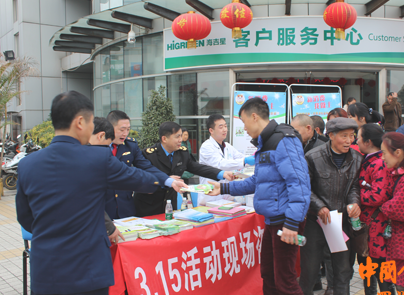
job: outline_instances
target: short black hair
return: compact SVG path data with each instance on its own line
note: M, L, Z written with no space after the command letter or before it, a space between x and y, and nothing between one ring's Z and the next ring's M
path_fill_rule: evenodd
M124 112L119 110L111 110L107 116L107 120L114 126L116 125L119 120L130 120L129 116Z
M160 125L159 130L159 136L160 140L161 140L163 136L169 137L170 136L173 134L178 132L181 128L182 127L178 124L174 122L168 121L170 122L165 122Z
M93 134L97 134L100 132L105 132L105 139L109 139L114 140L115 138L114 132L114 128L110 122L105 118L101 117L95 117L94 120L94 129Z
M269 109L268 104L258 97L254 97L254 98L247 100L244 104L239 111L239 116L240 118L242 112L244 111L247 115L251 115L252 113L256 113L257 115L263 119L265 119L269 118Z
M394 96L392 95L396 92L389 92L387 96L387 97L392 96Z
M362 125L363 126L359 129L362 130L361 135L364 142L366 142L370 140L374 146L380 149L381 148L382 140L384 133L383 129L378 125L373 123L369 123Z
M210 128L214 129L215 125L215 122L222 119L225 120L223 116L220 114L213 114L209 116L206 123L207 130L209 131Z
M325 128L325 124L323 119L322 117L317 115L314 115L310 117L313 121L314 129L318 127L319 128L321 133L323 133Z
M356 98L352 97L349 97L347 101L347 104L353 101L354 99L356 102Z
M55 130L65 130L70 128L71 124L75 117L79 115L83 115L86 121L89 121L91 116L94 112L94 108L93 104L89 98L82 94L76 91L69 91L58 95L53 99L51 107L51 118L53 126Z

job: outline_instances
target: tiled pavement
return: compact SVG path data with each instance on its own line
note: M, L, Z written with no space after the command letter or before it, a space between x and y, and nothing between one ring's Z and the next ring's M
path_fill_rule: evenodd
M22 277L23 273L22 268L22 253L24 246L21 234L21 228L16 219L15 200L15 191L11 191L4 189L4 195L0 201L0 294L12 295L17 294L23 294L23 288Z
M23 294L22 272L22 261L23 241L21 235L21 229L16 219L15 204L15 191L9 191L5 189L4 191L5 195L0 199L0 294L10 295L19 294ZM362 281L358 273L358 265L355 265L355 272L354 277L351 281L351 295L355 295L364 294ZM316 291L314 295L322 295L326 287L326 279L323 277L323 291Z

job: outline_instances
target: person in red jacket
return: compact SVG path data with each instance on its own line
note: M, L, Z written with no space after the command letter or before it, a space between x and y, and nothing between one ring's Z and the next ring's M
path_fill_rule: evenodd
M404 209L404 178L402 177L404 174L404 135L396 132L389 132L383 136L383 142L381 147L383 154L382 158L388 168L394 168L393 174L393 182L389 185L393 185L392 198L382 205L381 210L391 221L392 233L392 237L388 240L387 257L387 261L395 260L397 273L396 282L396 291L404 291L404 272L398 274L404 266Z
M388 223L388 218L380 211L379 207L390 199L391 188L392 176L391 178L392 169L388 169L382 159L381 145L384 132L380 126L371 123L362 125L358 132L357 141L361 153L366 155L365 159L363 160L359 177L359 181L361 188L361 211L360 220L370 226L369 231L369 255L374 263L380 264L386 261L387 252L386 247L387 240L384 239L382 235ZM371 278L371 285L368 287L366 278L364 282L365 295L377 295L377 283L381 292L388 291L395 295L393 282L380 281L380 267L374 270L377 272ZM357 259L359 264L366 264L366 257L363 257L358 254Z

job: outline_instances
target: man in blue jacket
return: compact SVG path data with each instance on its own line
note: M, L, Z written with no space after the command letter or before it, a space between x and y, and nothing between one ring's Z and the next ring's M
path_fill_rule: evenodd
M86 96L74 91L57 95L52 102L51 111L52 123L55 129L55 136L49 146L21 160L18 169L18 178L16 200L17 218L22 227L33 235L30 263L31 269L31 286L32 294L66 294L107 295L109 286L114 285L114 277L110 252L110 244L104 222L104 211L107 188L118 188L153 193L161 184L154 175L136 168L131 168L116 159L108 148L87 145L94 129L93 118L93 104Z
M268 106L261 98L254 98L247 101L240 109L239 116L245 125L244 129L253 138L252 142L257 148L255 156L255 174L243 181L227 183L213 183L215 187L210 195L229 194L234 196L251 194L255 193L254 200L254 207L257 213L265 216L265 228L262 242L261 263L261 275L263 279L263 290L265 295L276 295L303 294L297 282L297 276L295 268L298 246L297 234L303 230L303 224L310 202L310 181L307 164L304 157L303 146L298 133L291 126L284 124L278 125L275 120L269 121L269 111ZM283 232L281 237L277 236L278 229Z

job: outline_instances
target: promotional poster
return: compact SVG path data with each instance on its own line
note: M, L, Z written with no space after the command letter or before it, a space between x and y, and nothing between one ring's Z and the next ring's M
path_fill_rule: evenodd
M233 146L239 151L247 156L253 155L256 149L250 142L251 138L244 129L244 125L239 116L239 111L244 103L249 99L256 97L260 97L262 99L268 104L270 115L270 120L275 119L279 123L285 123L286 121L287 108L286 97L286 92L267 92L245 91L234 91L233 112Z

